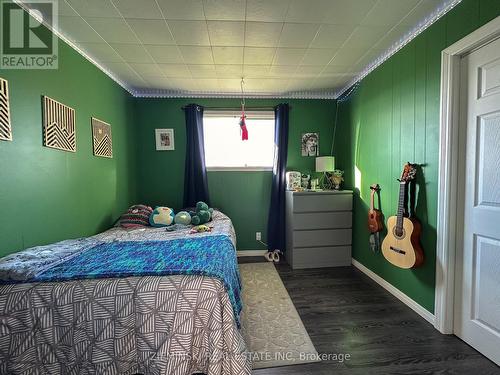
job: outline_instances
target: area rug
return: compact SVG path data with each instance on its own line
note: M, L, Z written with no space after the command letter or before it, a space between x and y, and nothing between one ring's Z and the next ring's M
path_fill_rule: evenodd
M239 265L243 287L242 298L244 308L241 315L242 333L253 361L253 368L256 369L316 362L318 354L284 286L282 281L273 264L265 263L251 263Z

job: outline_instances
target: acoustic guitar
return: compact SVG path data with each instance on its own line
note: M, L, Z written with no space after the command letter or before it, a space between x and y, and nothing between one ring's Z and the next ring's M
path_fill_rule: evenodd
M389 217L387 221L387 226L388 232L382 244L382 252L387 261L398 267L406 269L417 267L423 263L424 258L422 249L420 245L420 239L421 227L419 222L413 217L409 218L405 216L405 200L407 192L407 184L415 178L416 172L416 167L408 162L405 166L400 179L400 189L397 215Z

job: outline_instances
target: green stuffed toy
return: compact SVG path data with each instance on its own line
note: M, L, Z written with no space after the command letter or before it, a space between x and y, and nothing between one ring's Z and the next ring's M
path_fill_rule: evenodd
M196 211L191 211L189 212L191 216L191 224L195 225L195 226L207 223L211 220L213 212L213 208L209 208L207 204L201 201L196 203Z

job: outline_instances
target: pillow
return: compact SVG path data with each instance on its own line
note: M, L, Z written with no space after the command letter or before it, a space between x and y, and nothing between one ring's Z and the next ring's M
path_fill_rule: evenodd
M144 205L134 205L129 208L127 212L122 215L119 222L122 227L127 228L131 228L149 226L149 218L152 212L153 211L151 207Z
M151 226L156 227L163 227L168 226L172 224L174 219L174 212L172 208L166 207L156 207L153 211L149 218L149 222Z

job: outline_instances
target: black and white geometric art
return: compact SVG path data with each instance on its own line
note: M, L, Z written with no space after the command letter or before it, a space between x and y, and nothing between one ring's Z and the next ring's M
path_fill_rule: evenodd
M93 142L93 149L94 155L102 157L111 158L113 157L112 138L111 128L110 124L107 123L96 118L92 118L91 121L92 126Z
M12 134L10 118L9 93L8 92L8 84L7 80L0 78L0 140L12 141Z
M46 96L43 96L43 122L44 144L47 147L53 148L65 151L76 152L75 115L75 110Z

